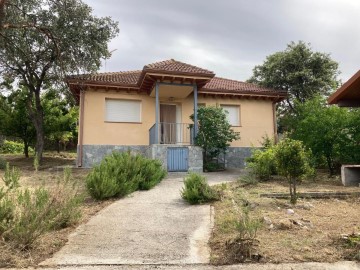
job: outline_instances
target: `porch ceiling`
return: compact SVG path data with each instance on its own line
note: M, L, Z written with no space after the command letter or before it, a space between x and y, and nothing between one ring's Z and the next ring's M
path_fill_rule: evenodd
M193 91L193 86L183 85L161 85L160 83L159 88L159 97L161 98L165 98L169 99L170 98L177 99L181 99L185 98L190 95ZM150 94L151 97L155 97L155 87L153 87Z

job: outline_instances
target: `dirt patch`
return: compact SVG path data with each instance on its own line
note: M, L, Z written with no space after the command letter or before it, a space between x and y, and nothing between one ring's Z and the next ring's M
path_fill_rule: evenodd
M68 236L79 224L87 222L92 216L105 207L111 204L113 200L99 202L92 199L86 195L84 202L81 208L82 218L76 226L44 234L34 244L32 249L28 251L19 251L13 248L8 244L0 240L0 267L24 267L35 266L40 262L50 257L62 247L67 242ZM43 163L38 172L35 172L33 168L33 159L28 159L18 155L3 155L2 157L9 162L11 166L17 166L21 171L20 186L34 188L42 186L49 187L55 186L58 180L63 174L61 166L74 165L75 161L73 154L64 153L59 155L55 153L46 153L44 159ZM72 173L74 178L78 183L79 189L85 193L85 179L90 170L85 169L73 169ZM0 177L5 172L0 169Z
M228 250L229 245L238 235L234 221L239 218L238 210L247 205L252 217L263 221L262 227L257 232L257 241L252 256L248 260L254 261L278 263L287 262L302 262L306 261L323 262L334 262L340 260L354 260L359 247L344 244L340 239L342 235L360 232L359 198L349 198L344 200L334 199L299 199L297 206L290 205L287 200L283 200L268 198L260 198L260 193L279 192L287 192L287 183L278 179L252 186L243 187L238 183L231 183L226 185L222 201L215 203L215 226L210 240L211 252L211 261L215 264L230 264L235 262L227 254L232 251ZM299 187L299 192L320 191L359 191L359 188L353 188L343 187L338 178L328 178L324 175L320 175L315 182L303 182Z

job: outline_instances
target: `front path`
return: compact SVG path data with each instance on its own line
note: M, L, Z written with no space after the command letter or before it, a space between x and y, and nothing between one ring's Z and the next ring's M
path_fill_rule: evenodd
M212 213L209 205L192 206L181 200L180 191L183 186L183 174L172 174L155 188L149 191L136 192L127 197L116 202L101 211L87 223L78 227L75 232L71 235L67 244L51 258L42 263L43 266L87 265L122 264L132 265L145 264L196 264L209 262L209 252L207 244L211 231ZM235 180L239 175L239 171L223 173L207 174L210 184Z

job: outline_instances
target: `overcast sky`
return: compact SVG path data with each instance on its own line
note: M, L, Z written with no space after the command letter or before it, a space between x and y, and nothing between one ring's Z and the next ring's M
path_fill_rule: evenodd
M329 53L333 59L340 64L341 78L343 82L350 78L360 67L360 0L203 0L83 0L94 9L94 13L99 16L110 16L119 23L120 35L110 43L110 50L116 50L106 64L106 71L122 71L140 69L146 64L171 58L184 62L206 68L215 72L217 76L244 81L251 76L253 67L263 63L267 55L284 50L289 42L302 40L311 44L314 51ZM104 66L101 71L105 70Z

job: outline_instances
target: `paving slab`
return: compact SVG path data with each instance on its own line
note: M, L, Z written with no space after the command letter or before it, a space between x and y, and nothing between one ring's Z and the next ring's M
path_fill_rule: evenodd
M207 243L210 236L212 221L212 211L209 205L192 206L181 200L180 191L183 186L183 174L171 174L151 191L142 191L136 192L114 203L102 210L85 224L80 226L70 235L69 240L65 246L51 258L40 264L42 266L101 265L107 265L176 264L205 264L209 262L209 251ZM239 172L208 174L209 182L214 184L226 181L232 181L238 177Z

